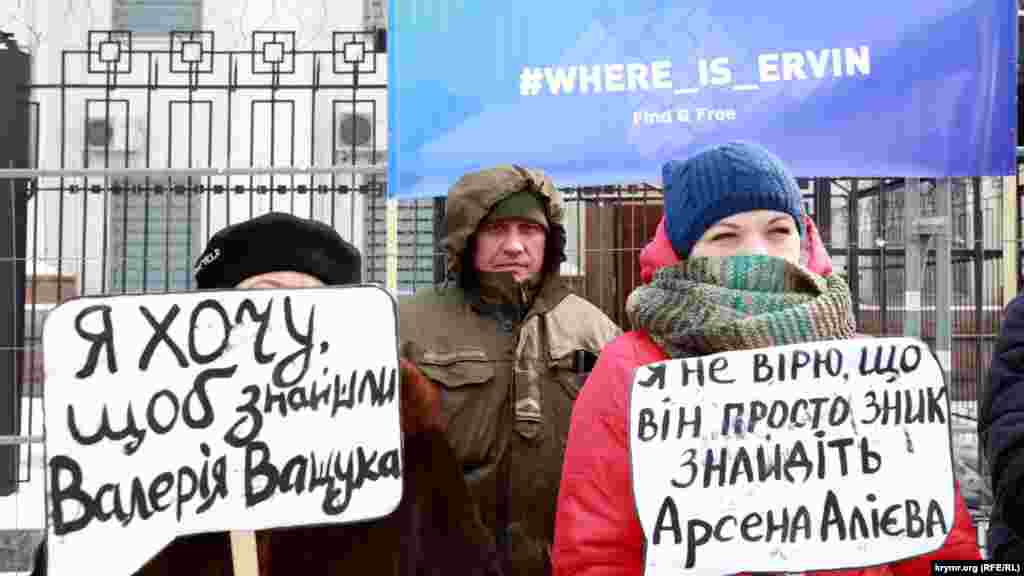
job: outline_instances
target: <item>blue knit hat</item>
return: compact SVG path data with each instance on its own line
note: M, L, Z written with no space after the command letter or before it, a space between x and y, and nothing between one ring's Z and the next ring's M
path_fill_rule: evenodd
M796 181L779 159L761 146L744 142L731 142L702 151L684 161L669 161L663 167L664 201L666 231L673 247L680 257L686 257L705 231L722 219L740 213L756 210L774 210L792 215L802 237L804 232L802 217L802 197Z

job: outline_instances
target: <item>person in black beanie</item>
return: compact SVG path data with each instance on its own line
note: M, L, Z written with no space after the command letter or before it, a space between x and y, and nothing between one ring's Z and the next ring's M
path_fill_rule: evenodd
M259 576L353 574L378 574L398 576L461 574L472 576L502 576L496 553L470 499L461 469L444 435L439 394L434 384L404 360L400 360L401 422L403 432L404 460L402 499L397 510L385 518L356 524L264 530L255 532ZM281 213L271 213L222 229L211 238L194 266L197 289L313 288L328 285L358 284L361 280L361 257L358 250L327 225ZM233 575L232 548L227 532L190 535L176 539L135 574L142 576L160 576L178 574ZM46 575L45 539L36 555L33 576Z
M332 228L317 221L303 219L284 213L273 212L244 222L226 227L213 236L196 262L194 273L198 289L274 287L310 287L318 285L335 285L356 284L361 281L361 257L358 249L346 241Z

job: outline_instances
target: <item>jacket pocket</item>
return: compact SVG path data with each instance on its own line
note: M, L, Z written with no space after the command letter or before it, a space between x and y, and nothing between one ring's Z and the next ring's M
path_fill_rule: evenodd
M581 349L565 353L558 357L551 359L549 368L554 377L572 400L576 399L590 373L596 360L596 356L591 352Z
M426 375L448 389L460 388L473 385L484 384L494 378L494 367L490 362L485 351L481 349L461 349L456 351L446 352L439 352L427 351L414 361Z
M457 459L466 473L482 467L496 454L497 433L504 403L504 392L495 383L495 367L484 350L472 348L462 348L452 351L424 351L411 358L424 374L441 387L442 412L446 422L446 435Z

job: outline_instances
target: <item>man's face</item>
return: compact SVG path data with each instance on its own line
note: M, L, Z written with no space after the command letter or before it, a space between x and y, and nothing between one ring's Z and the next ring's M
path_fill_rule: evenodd
M236 288L243 289L288 288L308 288L325 286L318 278L308 274L291 271L277 271L258 275L247 278L237 285Z
M543 267L546 239L546 231L544 227L532 221L513 218L506 218L482 223L476 232L476 248L474 265L478 272L512 272L516 282L522 282L540 273Z

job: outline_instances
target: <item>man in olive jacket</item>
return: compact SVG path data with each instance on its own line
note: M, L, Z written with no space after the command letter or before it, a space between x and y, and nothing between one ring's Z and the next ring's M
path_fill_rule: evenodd
M481 521L490 530L507 575L549 575L556 500L572 405L600 349L622 331L594 305L571 293L558 275L565 244L560 195L549 178L540 172L516 166L501 166L463 176L449 192L447 203L447 235L444 241L449 282L443 287L425 289L400 303L399 316L403 355L440 387L445 433L462 470Z

